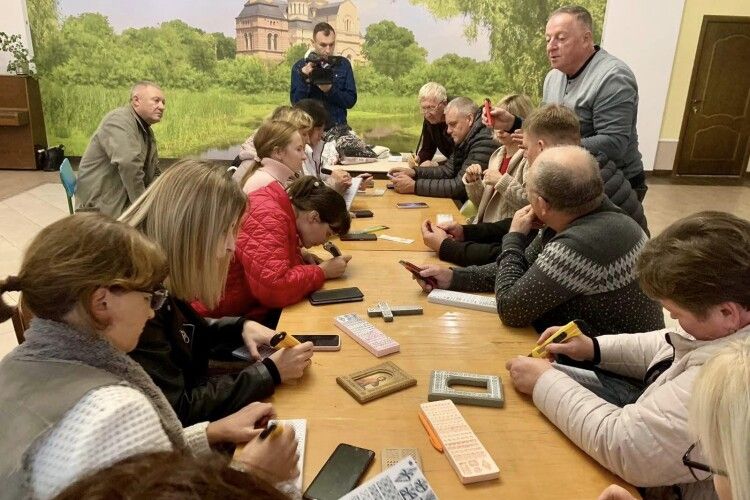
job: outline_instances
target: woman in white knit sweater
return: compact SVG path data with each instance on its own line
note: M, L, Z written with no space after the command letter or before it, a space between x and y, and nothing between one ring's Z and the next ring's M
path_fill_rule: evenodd
M134 229L98 214L79 214L60 220L43 229L30 245L24 257L19 274L0 281L0 292L22 291L24 304L35 314L24 342L0 362L0 416L6 430L0 439L0 477L2 498L49 498L81 476L135 454L173 449L200 454L207 451L217 436L232 432L251 441L239 458L248 468L265 474L270 480L284 480L296 474L296 439L291 431L272 441L257 439L256 426L274 415L271 405L256 403L221 421L200 423L183 429L169 403L145 371L125 354L135 347L145 323L166 300L166 292L161 284L167 275L166 259L159 248ZM0 299L0 323L10 318L12 309Z
M644 247L637 266L641 286L648 295L659 300L681 327L627 335L605 335L593 338L583 335L562 344L551 344L546 350L553 355L564 355L579 361L591 361L602 369L645 381L646 389L636 402L621 407L608 403L544 359L518 357L506 363L515 386L521 392L532 395L534 404L575 443L600 463L632 484L644 488L644 498L667 498L666 493L685 500L717 498L709 476L695 476L682 458L691 447L693 461L706 461L699 449L692 449L694 438L688 427L688 411L696 377L703 364L729 343L750 339L750 222L727 213L704 212L689 216L673 224ZM552 327L542 334L540 342L554 333L558 327Z
M525 189L525 172L527 164L523 151L513 139L511 133L500 130L494 130L495 139L502 144L489 159L488 167L483 173L480 165L470 165L462 178L468 197L477 208L477 214L473 222L493 222L512 217L516 211L528 204ZM502 98L497 104L498 108L504 109L521 118L526 118L532 109L532 103L528 96L521 94L512 94Z

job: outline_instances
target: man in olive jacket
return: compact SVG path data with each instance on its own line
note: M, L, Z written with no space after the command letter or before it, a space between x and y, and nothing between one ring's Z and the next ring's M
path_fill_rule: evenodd
M142 194L149 185L159 175L157 145L150 125L161 121L165 107L165 99L162 91L156 84L146 81L137 83L132 89L129 105L111 111L102 121L92 137L79 165L76 195L79 209L96 209L115 218L120 216L130 204Z
M482 124L480 109L468 97L457 97L449 102L445 109L445 120L448 126L448 131L456 145L455 149L444 165L433 167L397 167L388 172L393 178L395 192L407 194L415 193L421 196L452 198L461 202L466 201L467 197L462 178L465 171L471 164L479 164L483 171L487 168L490 156L501 145L494 140L492 130Z

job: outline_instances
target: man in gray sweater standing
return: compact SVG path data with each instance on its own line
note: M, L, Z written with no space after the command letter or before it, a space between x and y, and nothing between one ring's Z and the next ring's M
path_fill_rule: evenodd
M631 69L623 62L595 44L593 40L593 23L591 15L583 6L568 6L555 10L550 16L545 29L547 55L552 68L545 78L542 99L545 104L562 104L574 110L581 123L582 145L598 158L607 157L622 171L642 202L647 189L636 129L638 101L638 90L635 77ZM506 130L519 128L520 120L495 108L492 114L496 117L495 128Z

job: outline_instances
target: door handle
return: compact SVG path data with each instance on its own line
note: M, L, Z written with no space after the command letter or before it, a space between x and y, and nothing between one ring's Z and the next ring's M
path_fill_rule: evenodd
M691 101L692 107L693 114L698 112L699 105L704 101L701 99L694 99Z

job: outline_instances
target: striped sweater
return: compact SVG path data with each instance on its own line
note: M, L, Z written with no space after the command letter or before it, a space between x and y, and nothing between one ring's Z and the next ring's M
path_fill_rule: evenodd
M505 325L517 327L532 325L539 331L551 326L564 324L574 319L583 319L597 332L603 334L649 331L663 328L664 322L661 307L641 291L635 275L635 262L648 238L638 224L605 199L598 209L576 220L558 234L546 227L527 247L524 235L517 233L508 233L503 239L502 251L496 263L454 270L450 289L468 291L495 291L498 304L498 314Z

